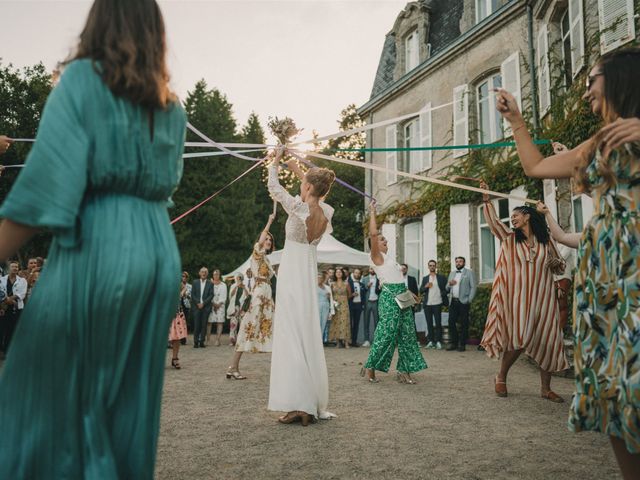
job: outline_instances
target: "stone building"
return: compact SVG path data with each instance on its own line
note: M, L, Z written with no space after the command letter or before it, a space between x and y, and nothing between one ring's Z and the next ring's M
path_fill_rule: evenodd
M367 148L388 148L426 146L459 146L496 142L509 137L510 133L495 108L494 87L504 87L515 95L523 110L531 115L534 124L545 121L553 98L551 77L562 75L569 84L586 70L589 54L598 54L624 45L636 38L634 0L422 0L408 3L399 14L385 38L369 101L357 109L368 125L403 116L397 123L381 126L367 132ZM450 206L451 229L450 242L451 262L455 256L466 256L468 265L478 273L481 281L490 282L493 278L498 243L490 233L477 204L459 204ZM428 259L436 259L436 211L431 211L422 217L383 225L382 230L398 260L406 262L415 276L424 274ZM448 167L468 155L469 149L459 148L453 150L380 152L367 152L365 161L394 170L439 177L446 174ZM387 173L366 170L366 191L376 197L381 208L418 198L418 181ZM564 227L580 229L592 211L589 197L575 196L565 203L556 201L558 191L568 186L545 181L545 199L554 211L567 212ZM497 209L506 220L516 203L506 199L495 201ZM597 52L588 52L587 38L603 31ZM514 185L512 193L526 197L523 186Z

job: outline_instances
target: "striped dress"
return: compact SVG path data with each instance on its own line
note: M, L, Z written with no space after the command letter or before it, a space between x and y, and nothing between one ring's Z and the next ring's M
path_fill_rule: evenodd
M526 354L533 358L543 370L551 372L567 369L568 365L564 352L562 331L559 327L559 311L555 294L552 272L546 263L552 254L561 259L552 240L546 246L534 240L534 245L530 248L526 242L517 242L514 231L506 226L499 220L491 203L485 203L484 210L491 232L502 241L494 279L488 315L481 344L486 350L489 357L498 357L501 352L525 349Z

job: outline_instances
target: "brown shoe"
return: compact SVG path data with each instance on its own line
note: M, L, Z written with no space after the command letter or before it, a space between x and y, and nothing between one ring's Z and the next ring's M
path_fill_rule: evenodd
M498 380L498 376L494 376L494 387L496 395L500 397L507 397L508 395L506 384L506 382Z
M541 398L549 400L555 403L564 403L564 399L551 390L549 390L549 391L545 393L541 393Z

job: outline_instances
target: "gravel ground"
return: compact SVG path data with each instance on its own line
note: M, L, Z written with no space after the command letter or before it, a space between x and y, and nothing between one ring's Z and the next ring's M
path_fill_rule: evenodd
M509 374L509 398L497 398L493 392L492 377L499 365L473 347L465 352L424 351L430 369L416 374L417 385L398 384L393 373L379 374L380 384L369 384L357 374L368 353L366 348L339 349L325 348L330 382L330 410L339 417L304 428L299 424L281 425L277 423L278 413L266 411L271 354L244 354L240 371L249 378L243 381L226 380L224 374L232 354L232 346L192 349L191 344L181 348L180 357L183 369L175 370L168 366L166 372L156 472L156 479L339 479L350 478L411 479L620 479L614 456L606 436L593 433L572 434L566 428L568 403L555 404L540 398L538 371L524 361L517 363ZM553 390L569 401L573 387L572 379L553 378Z

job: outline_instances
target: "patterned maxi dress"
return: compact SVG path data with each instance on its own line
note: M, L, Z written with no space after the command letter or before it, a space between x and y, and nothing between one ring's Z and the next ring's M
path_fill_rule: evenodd
M380 267L372 263L374 269L383 287L378 299L379 321L374 333L374 340L364 367L385 372L389 371L396 346L397 344L398 350L397 371L403 373L412 373L426 369L427 365L417 343L413 311L409 308L401 310L396 301L395 296L407 290L401 270L399 265L389 257L383 254L384 262Z
M186 118L178 103L154 113L154 131L151 137L147 110L111 93L88 59L70 62L47 101L35 142L24 167L0 211L0 215L20 223L52 230L53 238L38 285L24 311L0 378L0 479L152 479L156 455L167 333L178 306L175 281L180 275L180 257L167 210L169 196L176 187L181 171Z
M339 340L349 342L351 338L350 318L349 314L348 293L348 283L344 281L339 285L337 281L332 283L330 287L332 291L334 301L338 304L335 307L335 314L332 319L329 329L329 341L335 341Z
M236 343L236 351L257 353L262 352L272 352L272 340L274 305L270 283L270 279L274 274L272 268L264 250L256 242L251 257L251 268L256 278L253 289L250 293L251 297L249 310L242 317Z
M608 161L617 178L617 184L602 191L593 188L594 214L584 231L578 250L578 269L575 280L574 323L576 394L572 402L568 425L573 431L594 430L622 439L630 453L640 454L640 317L638 309L640 300L640 225L638 221L638 209L640 205L640 144L627 144L611 154ZM587 171L592 188L603 184L594 159Z
M489 307L489 311L481 344L486 350L489 357L497 357L503 352L523 349L544 371L551 372L564 370L569 367L564 353L563 336L560 326L559 309L555 293L553 273L547 264L551 256L561 258L552 239L545 245L534 240L534 245L530 249L526 242L517 242L514 231L505 225L498 219L493 206L489 201L484 204L485 216L492 232L501 242L501 246L495 274Z

